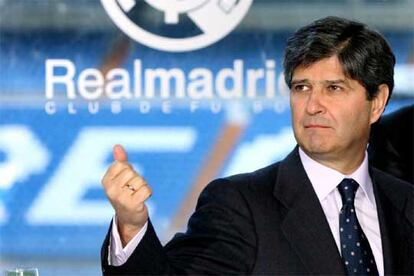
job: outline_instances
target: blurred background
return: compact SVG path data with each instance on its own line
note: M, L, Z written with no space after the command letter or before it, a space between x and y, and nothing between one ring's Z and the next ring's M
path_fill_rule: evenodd
M290 123L288 91L284 83L281 66L284 45L288 36L299 27L321 17L335 15L363 21L386 36L397 57L395 75L396 87L386 113L414 102L412 79L414 75L414 0L254 0L238 21L221 21L214 14L205 16L202 29L193 10L184 10L192 5L209 2L219 6L230 19L236 13L238 5L248 5L249 0L175 0L170 8L162 1L104 0L0 0L0 270L19 267L37 267L42 275L100 275L100 247L114 213L102 190L100 181L107 167L112 161L112 146L118 142L124 145L134 166L153 187L153 195L148 203L152 220L162 241L167 242L175 232L183 230L200 191L212 179L232 174L251 171L283 158L295 145ZM120 28L104 5L114 5L132 23L159 37L181 40L208 34L212 41L193 50L172 51L173 47L153 39L153 45L132 39L128 33L134 29L126 25ZM169 13L175 4L182 12Z

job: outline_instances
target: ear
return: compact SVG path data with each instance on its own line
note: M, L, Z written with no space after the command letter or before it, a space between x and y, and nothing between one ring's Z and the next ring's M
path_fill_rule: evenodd
M389 89L388 85L384 84L380 84L378 88L378 92L376 96L371 100L371 115L370 122L371 124L375 123L379 119L385 108L389 94Z

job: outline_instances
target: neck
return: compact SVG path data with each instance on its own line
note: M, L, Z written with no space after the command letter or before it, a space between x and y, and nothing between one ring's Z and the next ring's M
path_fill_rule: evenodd
M325 154L320 154L316 153L308 152L304 150L305 153L311 158L317 162L325 166L335 170L345 175L349 175L356 171L363 161L365 157L365 151L361 151L357 154L353 154L350 158L345 158L342 155L339 159L332 156L328 156Z

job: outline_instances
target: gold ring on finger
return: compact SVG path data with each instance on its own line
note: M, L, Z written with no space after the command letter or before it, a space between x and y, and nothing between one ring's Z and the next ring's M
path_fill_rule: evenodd
M129 184L126 185L128 189L132 191L136 191L136 189L133 185Z

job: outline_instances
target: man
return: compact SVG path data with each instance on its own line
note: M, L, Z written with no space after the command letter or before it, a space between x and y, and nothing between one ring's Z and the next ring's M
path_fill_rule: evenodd
M102 181L108 197L117 213L102 248L102 272L107 275L138 274L247 274L298 275L315 274L338 275L362 274L371 275L397 274L414 275L413 255L414 247L414 193L411 185L368 166L366 149L371 125L379 119L392 92L395 58L383 36L359 23L328 16L298 30L288 41L285 55L284 68L286 81L291 90L292 124L298 145L284 160L254 172L212 181L200 195L196 209L189 221L186 233L178 234L164 247L160 244L148 216L144 201L152 194L149 186L128 164L126 154L121 146L114 147L114 161Z

